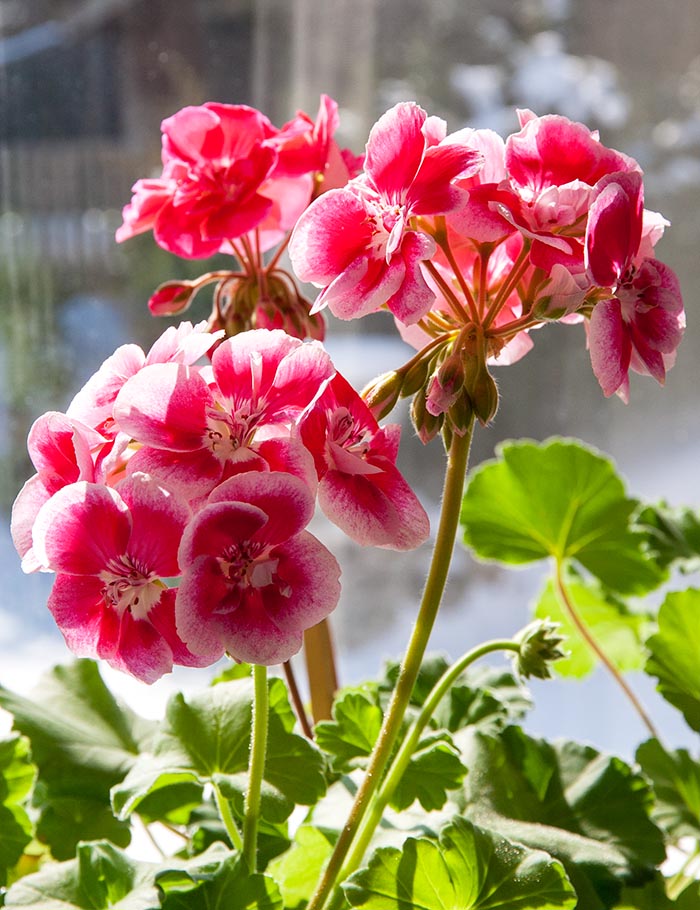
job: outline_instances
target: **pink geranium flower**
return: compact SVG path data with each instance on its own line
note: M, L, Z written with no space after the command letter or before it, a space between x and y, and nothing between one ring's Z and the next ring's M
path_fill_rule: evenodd
M641 176L633 173L611 174L599 182L596 197L591 206L586 235L586 261L589 274L596 285L610 289L611 297L598 303L592 311L588 337L593 370L606 396L616 393L626 402L629 395L629 370L652 376L662 384L667 370L672 365L685 325L680 286L674 272L658 260L638 256L643 235L644 215Z
M317 539L304 530L313 514L314 500L305 483L285 473L273 472L264 474L248 473L231 478L216 489L205 507L197 514L183 537L179 556L184 572L176 600L177 630L192 651L203 655L227 653L237 660L269 665L286 661L301 648L304 630L320 622L334 609L340 596L339 567L333 556Z
M270 437L288 437L290 424L308 406L335 371L329 356L317 342L305 344L280 331L254 330L224 341L213 354L211 383L196 367L166 362L144 367L125 384L116 400L113 413L120 427L142 445L129 462L130 470L146 471L190 499L207 495L223 479L242 470L259 470L261 459L274 469L305 473L302 454L289 441Z
M274 201L262 189L277 164L277 151L267 142L278 131L262 113L248 106L208 103L201 106L185 108L163 121L163 172L160 179L138 181L134 187L134 196L123 212L124 222L117 232L117 240L122 241L152 228L156 242L169 251L187 258L200 258L210 256L219 251L231 252L229 241L258 227L273 208Z
M362 544L401 550L416 548L429 536L429 520L419 501L395 465L398 452L400 425L391 425L380 428L367 405L343 377L337 373L326 390L300 424L301 438L308 449L313 453L319 480L318 501L326 516L354 540Z
M192 655L176 633L174 611L176 591L162 580L180 575L176 551L190 514L187 507L145 475L134 475L122 483L117 491L102 485L80 482L64 487L43 506L34 524L34 545L40 564L58 574L47 603L70 649L79 656L105 659L112 666L150 683L171 670L174 662L190 666L207 666L217 658L211 654Z
M357 318L386 305L402 323L415 323L430 307L435 297L422 275L420 261L431 257L436 249L433 240L410 225L413 216L442 214L466 202L467 192L453 185L457 178L471 175L482 165L481 153L447 137L444 121L429 116L415 103L402 103L385 113L373 127L367 144L364 174L343 188L326 192L303 213L292 236L290 254L297 276L322 288L314 309L328 305L333 313L343 319Z

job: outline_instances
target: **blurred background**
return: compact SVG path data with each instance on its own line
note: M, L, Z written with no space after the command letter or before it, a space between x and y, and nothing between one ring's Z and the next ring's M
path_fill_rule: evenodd
M64 410L81 384L116 347L129 340L148 346L167 325L150 317L145 302L160 281L196 276L209 264L180 261L158 248L148 234L118 246L112 239L134 180L159 172L160 121L185 105L212 100L256 105L280 127L300 107L314 116L321 91L336 97L341 109L340 143L360 152L376 117L398 100L414 100L448 121L449 132L467 125L517 131L515 107L560 113L599 129L604 143L634 156L645 170L646 204L673 222L656 251L680 276L688 314L687 334L664 390L647 377L633 377L630 405L604 399L590 369L582 327L553 326L535 336L535 349L519 364L497 370L502 402L493 427L477 432L473 462L490 457L500 439L575 435L615 456L634 496L700 506L699 354L695 293L700 284L700 24L696 0L585 0L218 0L0 0L0 510L0 683L25 692L43 668L70 656L44 605L53 576L23 576L8 531L11 502L33 469L25 452L30 423L46 409ZM383 658L399 655L408 636L430 549L403 556L361 549L318 520L315 529L344 564L344 595L333 622L343 683L375 675ZM510 635L525 624L544 569L509 573L473 562L460 551L432 646L456 656L486 637ZM600 671L584 683L556 682L535 687L537 706L528 725L532 732L580 736L627 755L645 732L617 691ZM407 359L389 316L329 326L329 347L340 370L358 385ZM403 468L432 516L437 514L444 459L439 441L424 449L412 435L404 414ZM149 688L108 671L105 676L142 711L157 714L173 678ZM632 678L672 744L682 737L681 726L655 695L651 680ZM191 689L203 685L206 671L177 672L174 684ZM186 318L204 319L209 309L202 300Z

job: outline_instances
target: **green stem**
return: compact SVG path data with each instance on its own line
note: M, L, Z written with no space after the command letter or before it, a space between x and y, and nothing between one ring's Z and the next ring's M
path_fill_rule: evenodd
M265 666L253 665L254 695L249 770L249 781L245 799L243 831L243 854L250 872L254 873L257 868L257 832L260 813L261 788L265 764L268 727L268 703L267 670Z
M353 847L339 875L339 880L343 881L360 865L370 840L406 769L419 742L421 736L440 702L445 696L457 678L474 662L485 655L497 651L504 650L520 652L520 644L512 639L489 641L467 652L453 665L446 670L432 689L421 710L395 756L388 773L380 789L375 794L368 812L354 842Z
M430 567L416 621L401 667L397 683L364 778L358 790L353 806L316 891L307 906L307 910L321 910L338 876L372 798L379 786L400 730L435 620L446 582L457 532L463 488L473 429L473 420L464 436L454 435L449 451L444 485L441 515Z
M243 842L230 808L229 801L225 798L216 784L212 783L214 793L219 814L223 822L232 845L236 850L241 851L243 847Z
M597 642L580 616L565 586L563 575L563 565L561 560L556 560L555 582L560 601L565 611L586 643L611 674L628 699L653 738L660 740L659 733L643 706L626 681Z

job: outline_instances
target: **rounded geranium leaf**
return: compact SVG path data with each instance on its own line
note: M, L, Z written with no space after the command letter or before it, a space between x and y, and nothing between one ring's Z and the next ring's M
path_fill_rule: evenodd
M640 594L655 588L664 576L642 550L643 536L631 530L631 515L638 503L626 495L624 486L612 462L593 450L572 441L555 439L542 444L530 442L508 443L500 446L497 459L485 464L473 473L464 494L461 517L466 542L479 557L511 564L523 564L551 557L559 561L570 559L576 560L611 589L623 593Z

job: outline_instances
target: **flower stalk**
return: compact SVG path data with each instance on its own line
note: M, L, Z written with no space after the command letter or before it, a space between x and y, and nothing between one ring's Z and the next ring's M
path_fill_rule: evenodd
M245 800L242 851L250 872L254 874L257 870L257 834L260 815L261 788L264 771L267 745L269 701L267 683L267 670L265 666L253 665L254 693L248 787Z
M448 454L440 519L430 567L414 629L402 662L397 683L363 781L357 793L353 806L316 891L309 902L307 910L321 910L339 878L340 872L374 796L380 785L401 727L427 646L442 598L448 574L458 526L462 494L473 431L473 422L464 436L454 435Z

